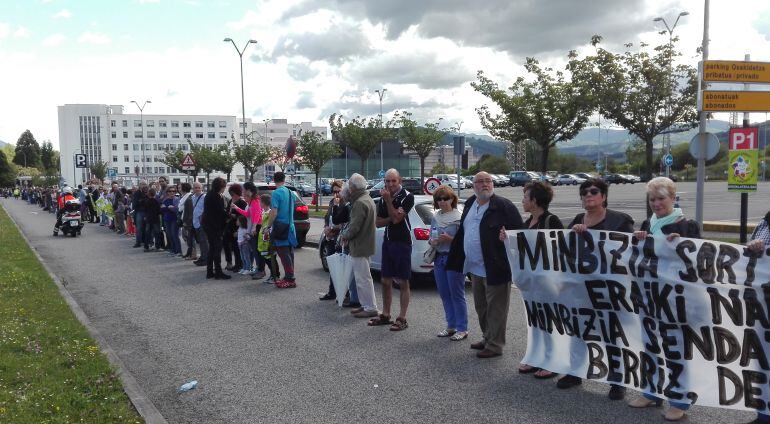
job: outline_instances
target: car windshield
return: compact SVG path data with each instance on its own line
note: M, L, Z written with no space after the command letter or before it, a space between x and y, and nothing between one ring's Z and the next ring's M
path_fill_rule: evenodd
M414 208L425 225L430 225L432 217L433 217L436 211L434 208L433 203L429 202L425 203L416 204ZM464 203L458 203L457 207L460 212L463 212Z

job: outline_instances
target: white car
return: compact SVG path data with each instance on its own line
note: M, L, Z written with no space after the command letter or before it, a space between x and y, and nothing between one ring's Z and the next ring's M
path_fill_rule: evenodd
M435 212L432 196L419 195L415 195L415 204L408 216L412 229L410 233L412 241L411 270L413 280L433 280L432 272L433 268L433 264L425 264L423 260L423 255L429 246L428 242L430 235L430 227L431 219ZM376 230L375 254L371 258L370 265L371 269L377 271L381 271L382 257L382 253L381 249L384 235L384 227ZM458 210L462 211L463 205L462 200L458 203Z
M581 184L586 181L585 179L577 176L573 174L562 174L557 177L557 185L576 185Z

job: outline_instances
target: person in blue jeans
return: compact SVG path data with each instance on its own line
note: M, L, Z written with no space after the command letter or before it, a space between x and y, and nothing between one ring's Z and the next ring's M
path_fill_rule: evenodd
M438 333L437 337L447 337L453 341L465 340L468 336L468 318L465 291L465 274L446 269L447 260L452 241L460 226L461 213L457 210L458 198L450 186L442 185L435 192L433 196L434 206L437 210L431 221L431 235L429 243L436 251L434 262L434 276L444 309L447 327Z
M163 218L164 227L166 230L166 234L169 241L170 256L181 256L181 242L179 236L179 227L177 219L178 218L179 200L176 196L176 187L168 187L166 191L165 196L160 207Z

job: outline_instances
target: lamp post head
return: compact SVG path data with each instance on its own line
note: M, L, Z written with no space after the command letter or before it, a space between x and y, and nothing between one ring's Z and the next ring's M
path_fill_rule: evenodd
M251 39L247 42L250 43L255 43L256 45L257 41L253 39Z
M222 41L225 42L230 42L234 41L232 39L228 37L229 38L226 38Z
M679 14L680 18L681 16L685 16L689 15L689 12L685 11L684 11Z
M665 20L661 17L657 17L653 19L654 22L658 22L663 21Z

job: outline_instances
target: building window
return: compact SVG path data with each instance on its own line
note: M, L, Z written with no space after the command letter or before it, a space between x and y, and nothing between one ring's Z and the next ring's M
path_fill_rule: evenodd
M147 138L155 138L155 132L153 131L148 131L147 134Z
M180 127L179 126L179 121L176 121L172 120L171 123L171 127L176 128Z
M117 151L117 146L116 144L112 144L112 151Z
M159 127L163 127L163 128L167 127L167 121L165 120L161 120L160 119L158 127L159 125Z
M111 131L111 138L117 138L117 135L115 131Z
M130 160L128 155L124 155L123 160L124 158L124 162L129 162L129 160Z
M208 132L207 134L207 138L212 139L214 139L216 135L214 132Z
M227 125L226 121L219 121L218 124L219 124L219 128L226 128L227 126Z
M142 138L143 134L142 136L142 131L135 131L134 136L134 138Z
M192 137L191 132L184 132L184 138L187 139L191 139Z
M124 174L129 174L130 172L130 168L128 167L124 167Z
M110 126L112 127L116 127L116 120L110 120Z
M129 137L128 135L128 131L123 131L122 134L123 138L127 138Z
M140 156L138 155L134 155L133 157L133 161L135 162L139 162L140 160Z
M134 125L132 126L137 127L142 127L142 123L141 120L134 120Z
M203 128L203 121L195 121L195 127L198 128Z
M132 150L134 151L138 151L139 149L139 144L136 144L136 143L132 145Z
M124 150L124 151L128 151L129 149L129 145L127 144L123 144Z
M168 136L167 132L163 131L161 132L159 132L159 138L165 139L169 137Z
M154 121L155 120L147 120L146 122L146 126L149 127L153 127L155 126Z
M203 132L196 132L196 139L203 139L204 137L204 136Z
M181 150L183 151L187 151L188 149L188 145L186 144L182 144L181 146Z
M112 162L115 163L118 161L118 157L116 156L112 156Z
M122 127L127 127L128 125L128 121L126 120L122 120Z
M222 139L227 139L227 132L219 132L219 138Z
M179 137L179 132L172 132L171 134L172 138L178 139Z
M192 127L191 126L191 121L183 121L183 127L188 128Z
M207 127L210 128L215 128L215 121L207 121Z

